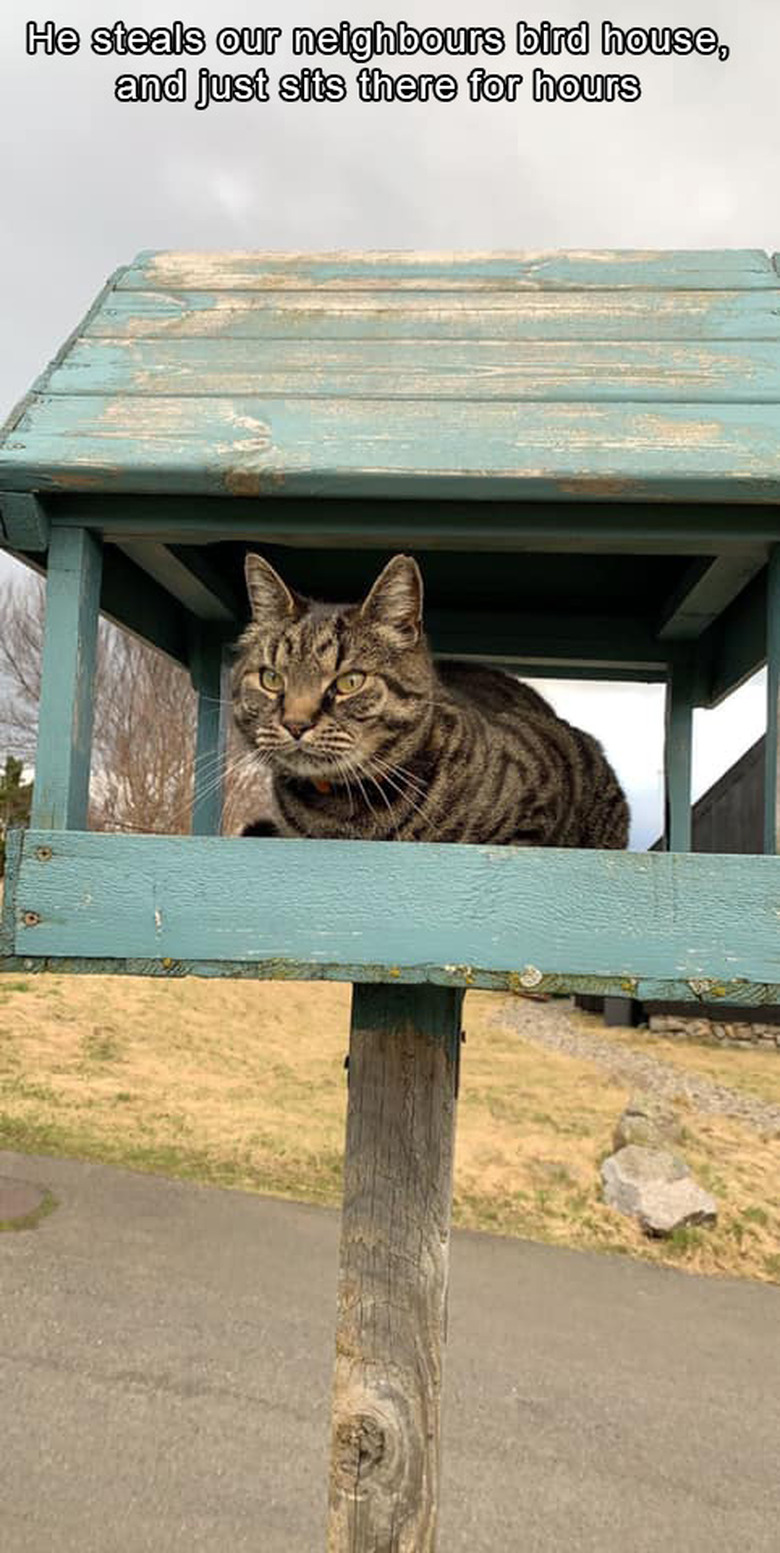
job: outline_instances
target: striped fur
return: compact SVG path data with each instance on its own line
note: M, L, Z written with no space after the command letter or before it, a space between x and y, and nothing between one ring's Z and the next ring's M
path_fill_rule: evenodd
M422 581L415 561L396 555L361 604L327 605L295 595L262 557L247 556L247 582L254 618L238 644L233 680L233 711L246 742L271 769L279 832L287 836L621 848L627 845L629 814L625 796L597 740L560 719L549 704L530 687L500 671L464 662L434 663L422 629Z

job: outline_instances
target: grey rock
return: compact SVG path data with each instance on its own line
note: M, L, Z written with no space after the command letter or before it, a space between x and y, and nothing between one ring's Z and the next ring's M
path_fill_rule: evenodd
M670 1015L651 1015L649 1021L649 1030L654 1033L667 1034L677 1033L680 1028L680 1021L679 1017Z
M630 1145L622 1148L603 1162L601 1169L605 1203L637 1219L647 1235L662 1237L685 1225L714 1225L717 1220L717 1205L715 1199L694 1181L683 1159L669 1151Z
M681 1141L682 1131L679 1121L670 1107L661 1100L645 1092L633 1095L616 1126L613 1137L613 1146L616 1152L632 1144L647 1148L658 1148L668 1143Z

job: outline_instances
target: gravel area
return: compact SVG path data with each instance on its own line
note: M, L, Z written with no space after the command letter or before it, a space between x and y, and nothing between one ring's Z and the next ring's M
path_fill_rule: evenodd
M632 1087L669 1100L681 1095L699 1112L733 1117L762 1132L780 1132L780 1106L750 1096L740 1091L688 1072L651 1054L625 1048L598 1031L598 1026L585 1030L580 1022L582 1016L573 1014L573 1005L567 1001L546 1003L519 998L505 1005L509 1016L523 1038L549 1050L595 1061L616 1078Z

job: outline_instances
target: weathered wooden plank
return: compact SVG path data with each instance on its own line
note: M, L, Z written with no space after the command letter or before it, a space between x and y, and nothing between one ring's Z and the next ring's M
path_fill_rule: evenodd
M481 292L478 299L471 294L377 291L368 293L315 291L286 292L113 292L82 330L83 338L130 339L167 339L380 340L384 339L649 341L700 340L775 340L780 338L780 278L777 291L685 291Z
M780 541L780 511L772 506L706 503L662 504L596 500L537 501L395 500L265 498L260 505L254 499L196 496L58 494L51 502L52 524L84 524L115 540L142 538L199 546L218 539L325 549L378 549L409 545L435 551L570 551L586 540L588 551L701 556L713 553L733 554Z
M33 825L53 830L85 828L87 819L93 715L93 698L102 565L102 544L89 530L61 528L52 535L48 556L45 627L42 662L40 704L32 814Z
M432 979L431 968L460 974L461 984L480 985L482 976L504 972L518 991L533 990L549 977L561 989L579 977L618 981L617 991L634 993L637 982L687 983L698 996L704 984L780 982L780 858L682 854L646 854L452 846L109 835L35 830L25 836L17 903L16 955L35 957L264 963L285 975L288 964L349 968L357 981L383 967L385 980L412 970L420 980ZM588 913L572 910L572 901L588 900Z
M742 553L733 552L699 559L688 568L679 586L665 603L659 617L657 631L659 638L664 641L691 640L699 637L728 607L767 562L767 548L766 544L747 549Z
M371 251L323 253L258 251L208 252L149 251L141 254L118 278L117 289L229 290L279 288L363 289L391 284L398 289L462 289L483 287L536 289L595 288L777 288L778 276L767 253L760 250L604 250L513 252L472 252Z
M766 580L767 722L765 745L764 816L764 852L771 854L780 853L780 547L775 547L770 558Z
M272 980L386 983L390 974L385 966L362 966L343 963L324 965L282 958L262 962L152 959L52 957L13 954L5 957L0 951L0 973L20 974L131 975L176 980L191 976L203 978L254 981ZM638 1002L688 1002L692 1009L722 998L723 1004L749 1008L780 1004L780 983L758 983L741 980L715 982L699 991L687 982L655 978L640 980L610 976L543 976L536 991L554 996L578 994L602 998L611 994L625 996L627 987ZM445 986L505 992L525 996L516 972L494 972L470 966L447 968L433 965L393 968L392 984Z
M541 497L669 498L778 501L780 497L780 405L621 405L470 403L460 401L396 403L369 401L69 397L43 396L31 405L0 454L0 487L246 495L371 496L518 498L522 492Z
M780 400L780 344L765 341L736 343L500 341L290 341L204 340L104 342L92 339L77 342L65 361L51 373L46 390L49 394L236 396L425 399L448 398L477 400L510 399L679 402L759 402Z
M328 1553L433 1553L438 1505L443 1352L446 1334L448 1267L462 993L438 988L357 985L353 994L334 1388Z

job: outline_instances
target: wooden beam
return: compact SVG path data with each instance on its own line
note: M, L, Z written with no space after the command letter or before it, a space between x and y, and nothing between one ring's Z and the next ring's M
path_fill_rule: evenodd
M334 1386L328 1553L433 1553L438 1505L442 1378L462 992L442 988L357 985L354 989L349 1069L349 1089Z
M72 395L34 395L12 439L0 448L0 487L55 492L95 489L96 481L107 493L269 497L283 489L290 497L379 499L570 499L695 502L780 503L780 403L684 404L656 403L588 404L531 401L405 400L340 399L333 404L326 400L256 396L229 398Z
M147 537L147 539L117 539L117 546L138 568L156 581L168 593L196 617L206 621L238 622L245 611L229 581L223 577L204 554L183 546L165 544Z
M766 567L736 598L720 618L709 627L699 640L700 660L705 670L708 688L704 704L711 707L717 705L756 672L766 660L767 572Z
M657 633L661 640L690 640L698 638L728 607L766 564L768 549L767 544L747 549L743 554L734 552L698 559L687 568L677 588L663 606L658 620Z
M343 399L512 401L697 403L770 402L780 398L780 354L774 341L524 340L488 338L451 340L426 337L422 318L420 337L389 342L350 338L348 324L341 339L223 338L202 337L124 341L80 337L47 380L47 395L74 394L183 397L253 396Z
M665 775L666 801L666 823L665 827L667 851L688 852L691 848L691 781L693 714L695 686L695 664L692 656L688 658L678 657L670 672L666 698Z
M19 897L37 920L17 930L14 953L47 959L143 962L153 974L175 974L202 961L210 975L229 964L252 975L331 977L350 981L402 981L554 992L616 992L644 999L700 997L704 984L725 1000L765 1001L748 987L780 983L780 951L776 907L780 894L779 858L420 844L265 840L228 837L134 836L35 830L25 834ZM560 900L588 900L588 913L561 913Z
M0 539L10 548L21 551L37 552L48 549L50 530L49 519L42 505L35 495L28 493L5 492L0 494Z
M120 342L189 340L207 337L216 340L333 340L388 341L407 340L606 341L666 341L672 350L678 341L776 341L780 336L776 290L702 289L692 292L599 288L591 291L517 292L493 289L479 295L451 290L409 293L389 282L384 289L367 292L352 288L334 294L313 283L307 290L236 291L221 295L215 292L114 291L80 332L82 337Z
M450 501L322 499L312 500L266 496L261 503L243 498L111 495L63 494L49 500L52 522L78 523L93 527L111 539L151 538L166 544L201 544L233 540L300 547L378 549L410 546L417 549L551 551L571 548L573 542L589 550L625 553L712 555L770 545L780 539L780 515L771 506L709 503L663 504L593 501L466 501L458 497Z
M633 670L666 668L671 656L671 651L658 642L648 626L634 616L584 616L520 613L432 607L426 610L426 629L435 653L447 656L471 656L485 660L521 661L530 666L535 662L563 670L568 664L607 668L612 665Z
M32 820L34 826L55 830L86 828L89 786L96 657L101 578L102 546L100 540L84 529L60 529L52 536L48 559L45 625Z
M189 661L189 645L192 621L186 610L157 583L114 546L108 545L104 552L103 583L101 597L101 610L111 621L167 655L175 661L186 666Z
M491 663L523 678L563 678L575 681L597 681L634 683L645 684L666 682L668 671L665 666L644 664L640 666L627 667L618 663L567 663L563 667L558 663L527 660L521 657L511 660L481 654L478 661ZM465 651L450 656L461 658L473 655ZM436 654L437 658L447 659L445 654Z
M619 289L621 302L625 291L644 289L669 291L731 288L749 290L777 288L777 275L768 254L759 249L601 250L517 252L513 251L442 253L414 251L343 251L307 254L273 251L201 251L143 250L115 279L115 291L186 292L190 291L239 292L243 291L316 289L326 292L359 288L370 292L391 286L393 290L449 292L466 290L577 291Z
M774 854L780 851L780 751L778 747L780 736L780 545L772 552L767 575L766 631L767 655L767 727L765 741L764 837L764 852Z

